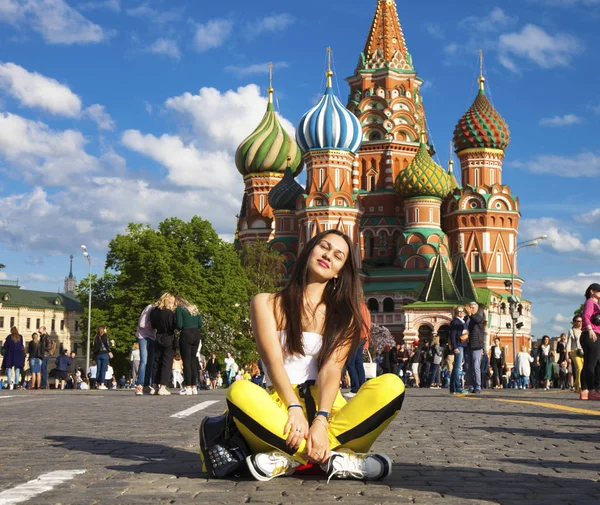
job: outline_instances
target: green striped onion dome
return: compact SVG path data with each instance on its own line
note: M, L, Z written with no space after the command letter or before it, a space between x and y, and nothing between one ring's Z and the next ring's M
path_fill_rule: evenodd
M437 197L443 199L451 192L451 182L447 172L434 162L429 153L427 145L422 139L419 150L414 158L407 168L400 172L396 180L396 192L400 195L406 197Z
M295 210L297 198L305 192L301 185L296 182L291 168L287 167L283 178L270 191L268 195L268 204L275 210Z
M459 121L454 130L454 144L456 152L474 148L487 148L504 150L508 146L510 139L510 132L507 124L500 114L496 110L489 101L486 95L483 83L484 79L480 77L480 90L473 104L467 111Z
M271 99L267 105L267 110L260 123L253 133L244 140L237 149L235 160L238 171L244 176L251 174L270 172L284 173L287 165L287 158L290 157L292 170L296 176L301 170L301 152L294 138L289 135L281 125L276 115Z

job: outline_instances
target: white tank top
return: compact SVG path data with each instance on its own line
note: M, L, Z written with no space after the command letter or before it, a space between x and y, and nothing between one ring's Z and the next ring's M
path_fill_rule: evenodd
M291 355L287 354L285 349L286 335L286 331L279 331L278 334L283 350L284 366L292 385L301 384L309 380L316 380L318 375L318 367L317 363L319 353L322 347L322 342L323 338L321 334L310 332L303 332L303 344L305 355ZM266 381L268 386L273 385L265 369Z

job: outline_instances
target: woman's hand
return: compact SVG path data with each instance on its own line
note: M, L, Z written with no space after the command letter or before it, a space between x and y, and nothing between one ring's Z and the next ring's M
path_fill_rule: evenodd
M589 330L589 333L590 339L592 342L596 342L597 338L595 331L592 329Z
M284 428L284 432L287 436L286 445L297 450L299 447L303 439L307 438L309 429L307 421L302 408L297 407L293 407L288 410L288 420Z
M315 420L310 428L307 440L307 455L309 459L316 463L320 464L326 462L329 458L331 452L329 446L329 442L327 429L325 423L320 420Z

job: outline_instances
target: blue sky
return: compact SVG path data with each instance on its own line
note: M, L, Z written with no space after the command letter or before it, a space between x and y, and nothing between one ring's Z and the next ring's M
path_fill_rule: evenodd
M277 103L283 123L290 129L323 92L327 45L333 48L337 87L344 103L349 89L343 79L352 74L375 11L376 0L349 3L345 0L289 2L231 2L140 0L0 0L0 262L8 265L2 276L19 279L24 288L57 291L68 271L68 254L75 254L74 271L79 279L86 275L87 265L78 248L84 242L92 254L95 271L102 269L108 242L131 221L155 224L172 215L187 219L196 213L210 220L223 238L231 238L243 188L232 158L238 144L259 122L266 106L267 62L274 61ZM506 154L503 179L520 198L522 214L521 240L545 233L550 237L536 248L526 248L519 257L520 273L526 279L525 296L534 302L534 335L563 331L587 284L600 280L600 202L596 197L600 163L600 65L599 0L424 1L420 3L397 1L399 15L416 70L426 82L423 94L429 129L441 163L446 167L454 125L475 98L479 48L484 50L488 94L511 128L512 140Z

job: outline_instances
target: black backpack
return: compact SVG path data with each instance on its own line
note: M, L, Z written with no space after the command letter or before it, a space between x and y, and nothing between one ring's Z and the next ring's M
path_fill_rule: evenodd
M211 477L224 478L246 468L246 459L250 454L247 444L234 423L233 416L227 412L220 416L204 418L199 429L200 446L200 456L203 463L203 468Z

